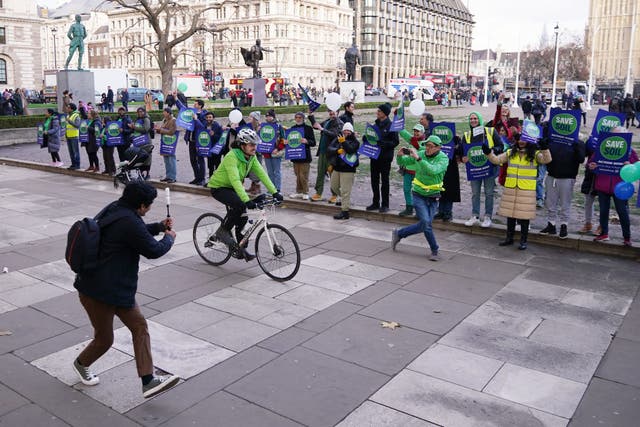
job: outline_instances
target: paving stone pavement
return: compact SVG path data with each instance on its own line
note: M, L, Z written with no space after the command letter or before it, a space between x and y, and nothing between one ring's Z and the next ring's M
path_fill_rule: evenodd
M88 425L341 426L637 426L640 392L640 304L638 300L637 262L533 245L527 251L499 248L491 238L437 230L443 261L430 263L423 235L402 240L396 252L390 250L390 224L355 218L337 225L329 216L280 208L273 219L291 229L302 249L303 261L299 272L290 282L278 283L267 278L255 263L232 260L218 268L201 261L191 243L191 224L204 211L223 212L223 206L204 196L174 192L172 199L178 237L172 251L162 259L142 260L137 301L149 323L155 367L183 378L175 388L148 401L142 398L128 331L116 320L114 347L92 367L102 382L91 388L78 383L70 363L91 338L92 330L72 287L73 276L63 259L67 227L77 219L95 213L120 193L102 181L0 165L0 266L9 270L0 276L0 331L11 332L0 337L0 425ZM146 220L159 220L166 214L160 199ZM398 321L399 329L382 328L382 321Z

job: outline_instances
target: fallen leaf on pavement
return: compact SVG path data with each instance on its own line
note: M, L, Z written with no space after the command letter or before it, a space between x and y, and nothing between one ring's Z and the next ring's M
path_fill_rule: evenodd
M0 336L5 336L12 335L12 332L7 330L6 331L0 330Z
M392 329L392 330L397 328L400 327L400 324L396 322L393 321L391 322L382 321L380 325L384 328Z

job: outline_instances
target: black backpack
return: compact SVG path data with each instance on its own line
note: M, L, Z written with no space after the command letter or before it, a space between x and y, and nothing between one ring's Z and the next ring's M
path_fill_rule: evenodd
M148 133L149 137L149 138L153 140L155 137L155 130L152 123L152 125Z
M85 218L74 223L69 230L67 237L67 244L65 252L65 258L72 271L76 273L82 273L97 268L100 263L100 239L101 229L114 222L128 215L128 212L122 212L111 216L103 220L102 218L107 207L93 218Z

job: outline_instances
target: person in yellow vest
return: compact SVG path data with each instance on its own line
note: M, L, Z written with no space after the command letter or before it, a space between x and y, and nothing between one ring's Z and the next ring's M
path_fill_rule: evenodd
M548 140L544 137L538 145L521 140L520 133L516 128L512 127L511 129L515 144L504 153L496 155L488 145L483 145L483 151L491 163L498 165L507 164L507 174L498 214L507 217L507 230L506 239L498 245L503 246L513 245L516 222L518 220L521 227L521 235L519 249L523 250L527 249L527 243L529 224L531 219L535 218L536 212L536 182L538 165L551 163L551 157Z
M415 176L412 182L412 194L413 202L419 222L400 229L393 229L391 240L392 251L394 250L401 239L417 233L423 232L431 250L430 261L436 261L440 260L438 252L439 247L432 229L432 220L437 211L440 194L443 189L443 179L449 163L448 156L441 151L442 140L437 136L432 134L426 141L420 141L420 151L416 151L414 147L400 149L397 154L398 163L402 166L408 166L415 170Z
M79 130L81 122L81 118L76 105L73 103L69 103L65 108L65 112L67 115L65 135L71 161L71 165L67 168L70 170L75 170L80 169L80 155L78 138L79 140Z
M498 173L498 168L492 166L489 176L481 179L469 181L472 191L472 215L464 224L469 227L480 223L479 217L480 211L480 197L482 184L484 185L485 199L485 214L480 227L487 228L491 226L493 213L495 182L495 178ZM463 138L462 145L478 142L485 144L497 154L503 153L504 145L498 133L491 127L485 127L482 116L477 112L472 112L468 117L470 131L465 132ZM463 155L462 162L468 163L468 157Z

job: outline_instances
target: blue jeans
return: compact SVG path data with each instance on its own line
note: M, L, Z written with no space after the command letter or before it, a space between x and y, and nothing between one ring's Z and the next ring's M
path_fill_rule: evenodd
M403 189L405 201L407 206L411 206L413 205L412 194L412 182L414 178L414 175L405 172L403 176Z
M166 179L170 179L175 181L177 176L177 163L176 156L165 155L163 156L164 160L165 170L166 171L165 176Z
M482 183L484 183L485 197L485 216L492 217L493 213L495 182L495 176L491 176L480 180L470 181L472 192L472 215L479 217L480 209L480 196Z
M537 177L536 181L536 200L545 200L544 194L545 196L544 182L547 170L547 165L538 165Z
M608 228L610 205L611 198L613 198L616 211L619 217L621 227L624 240L625 239L630 239L630 222L628 201L619 199L614 195L605 194L601 192L598 192L600 215L600 225L602 229L602 234L608 234Z
M266 158L264 159L268 175L270 179L278 191L282 190L281 189L281 164L282 158L280 157L276 158L270 157L272 158Z
M73 138L67 137L67 145L71 161L71 167L80 168L80 154L79 147L78 138Z
M436 198L423 196L415 192L412 193L414 206L419 222L409 226L402 228L398 231L398 237L403 238L423 232L433 254L437 254L439 247L432 229L432 219L436 212L438 206L438 202Z

